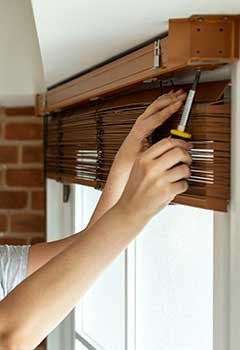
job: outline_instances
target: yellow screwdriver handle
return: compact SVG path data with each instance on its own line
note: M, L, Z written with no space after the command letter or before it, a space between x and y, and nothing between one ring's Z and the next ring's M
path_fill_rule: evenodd
M189 133L177 130L178 129L171 129L170 134L176 137L183 139L191 139L192 135Z

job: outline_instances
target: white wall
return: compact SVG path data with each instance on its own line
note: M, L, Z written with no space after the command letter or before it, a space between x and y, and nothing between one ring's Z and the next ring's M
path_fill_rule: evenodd
M38 42L37 34L30 0L0 0L0 88L0 105L21 105L34 104L34 94L44 91L44 81L40 50Z

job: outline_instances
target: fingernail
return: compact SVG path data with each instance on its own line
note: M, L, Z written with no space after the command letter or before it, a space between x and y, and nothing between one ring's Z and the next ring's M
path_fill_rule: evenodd
M182 94L178 96L177 99L179 100L183 100L183 97L185 100L186 96L185 94Z
M181 93L182 94L178 96L181 98L184 96L187 96L187 94L188 93L185 92Z

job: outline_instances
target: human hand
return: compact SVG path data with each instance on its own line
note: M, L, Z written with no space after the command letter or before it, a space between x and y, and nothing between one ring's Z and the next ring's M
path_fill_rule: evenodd
M146 109L143 114L138 117L132 128L130 132L124 141L118 152L117 157L119 159L121 159L122 164L130 164L132 165L134 161L139 154L150 146L147 140L147 136L148 136L158 127L164 123L170 116L178 111L182 105L183 102L186 98L187 94L181 89L174 92L173 90L166 94L160 96L150 105Z
M172 201L176 195L185 192L188 188L187 178L190 176L190 171L191 157L188 152L191 148L189 143L185 141L169 137L161 140L139 155L135 161L126 186L117 204L121 210L137 220L144 218L148 220L162 208Z
M136 160L135 168L136 168L140 157L150 146L147 142L147 136L151 134L153 130L161 124L180 108L186 96L181 89L176 92L171 91L167 94L161 96L152 103L136 121L132 129L120 148L116 155L110 170L101 198L89 223L90 225L97 220L106 211L118 202L128 182L131 171ZM133 179L136 175L132 175ZM141 198L138 199L141 203ZM133 183L136 180L132 180ZM160 178L160 173L158 175Z

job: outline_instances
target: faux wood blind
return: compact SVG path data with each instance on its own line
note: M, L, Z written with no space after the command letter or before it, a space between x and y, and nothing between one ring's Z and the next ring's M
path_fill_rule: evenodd
M57 113L51 117L48 117L47 132L47 173L48 177L56 179L58 181L74 183L79 183L92 186L96 186L97 174L101 157L99 132L102 132L98 121L99 119L96 114L83 115L76 111L70 111L72 112Z
M97 102L93 102L64 112L54 113L48 117L47 136L47 176L66 183L79 183L101 189L103 188L116 153L137 118L154 99L158 97L160 93L166 92L168 88L154 87L146 84L134 91L111 97ZM191 176L189 180L189 190L185 193L176 197L174 202L204 208L225 211L229 200L230 154L230 104L227 98L223 98L228 82L222 81L200 84L187 129L193 136ZM149 142L154 143L160 139L169 135L170 129L177 126L182 111L179 111L149 137ZM180 86L187 91L191 86Z

